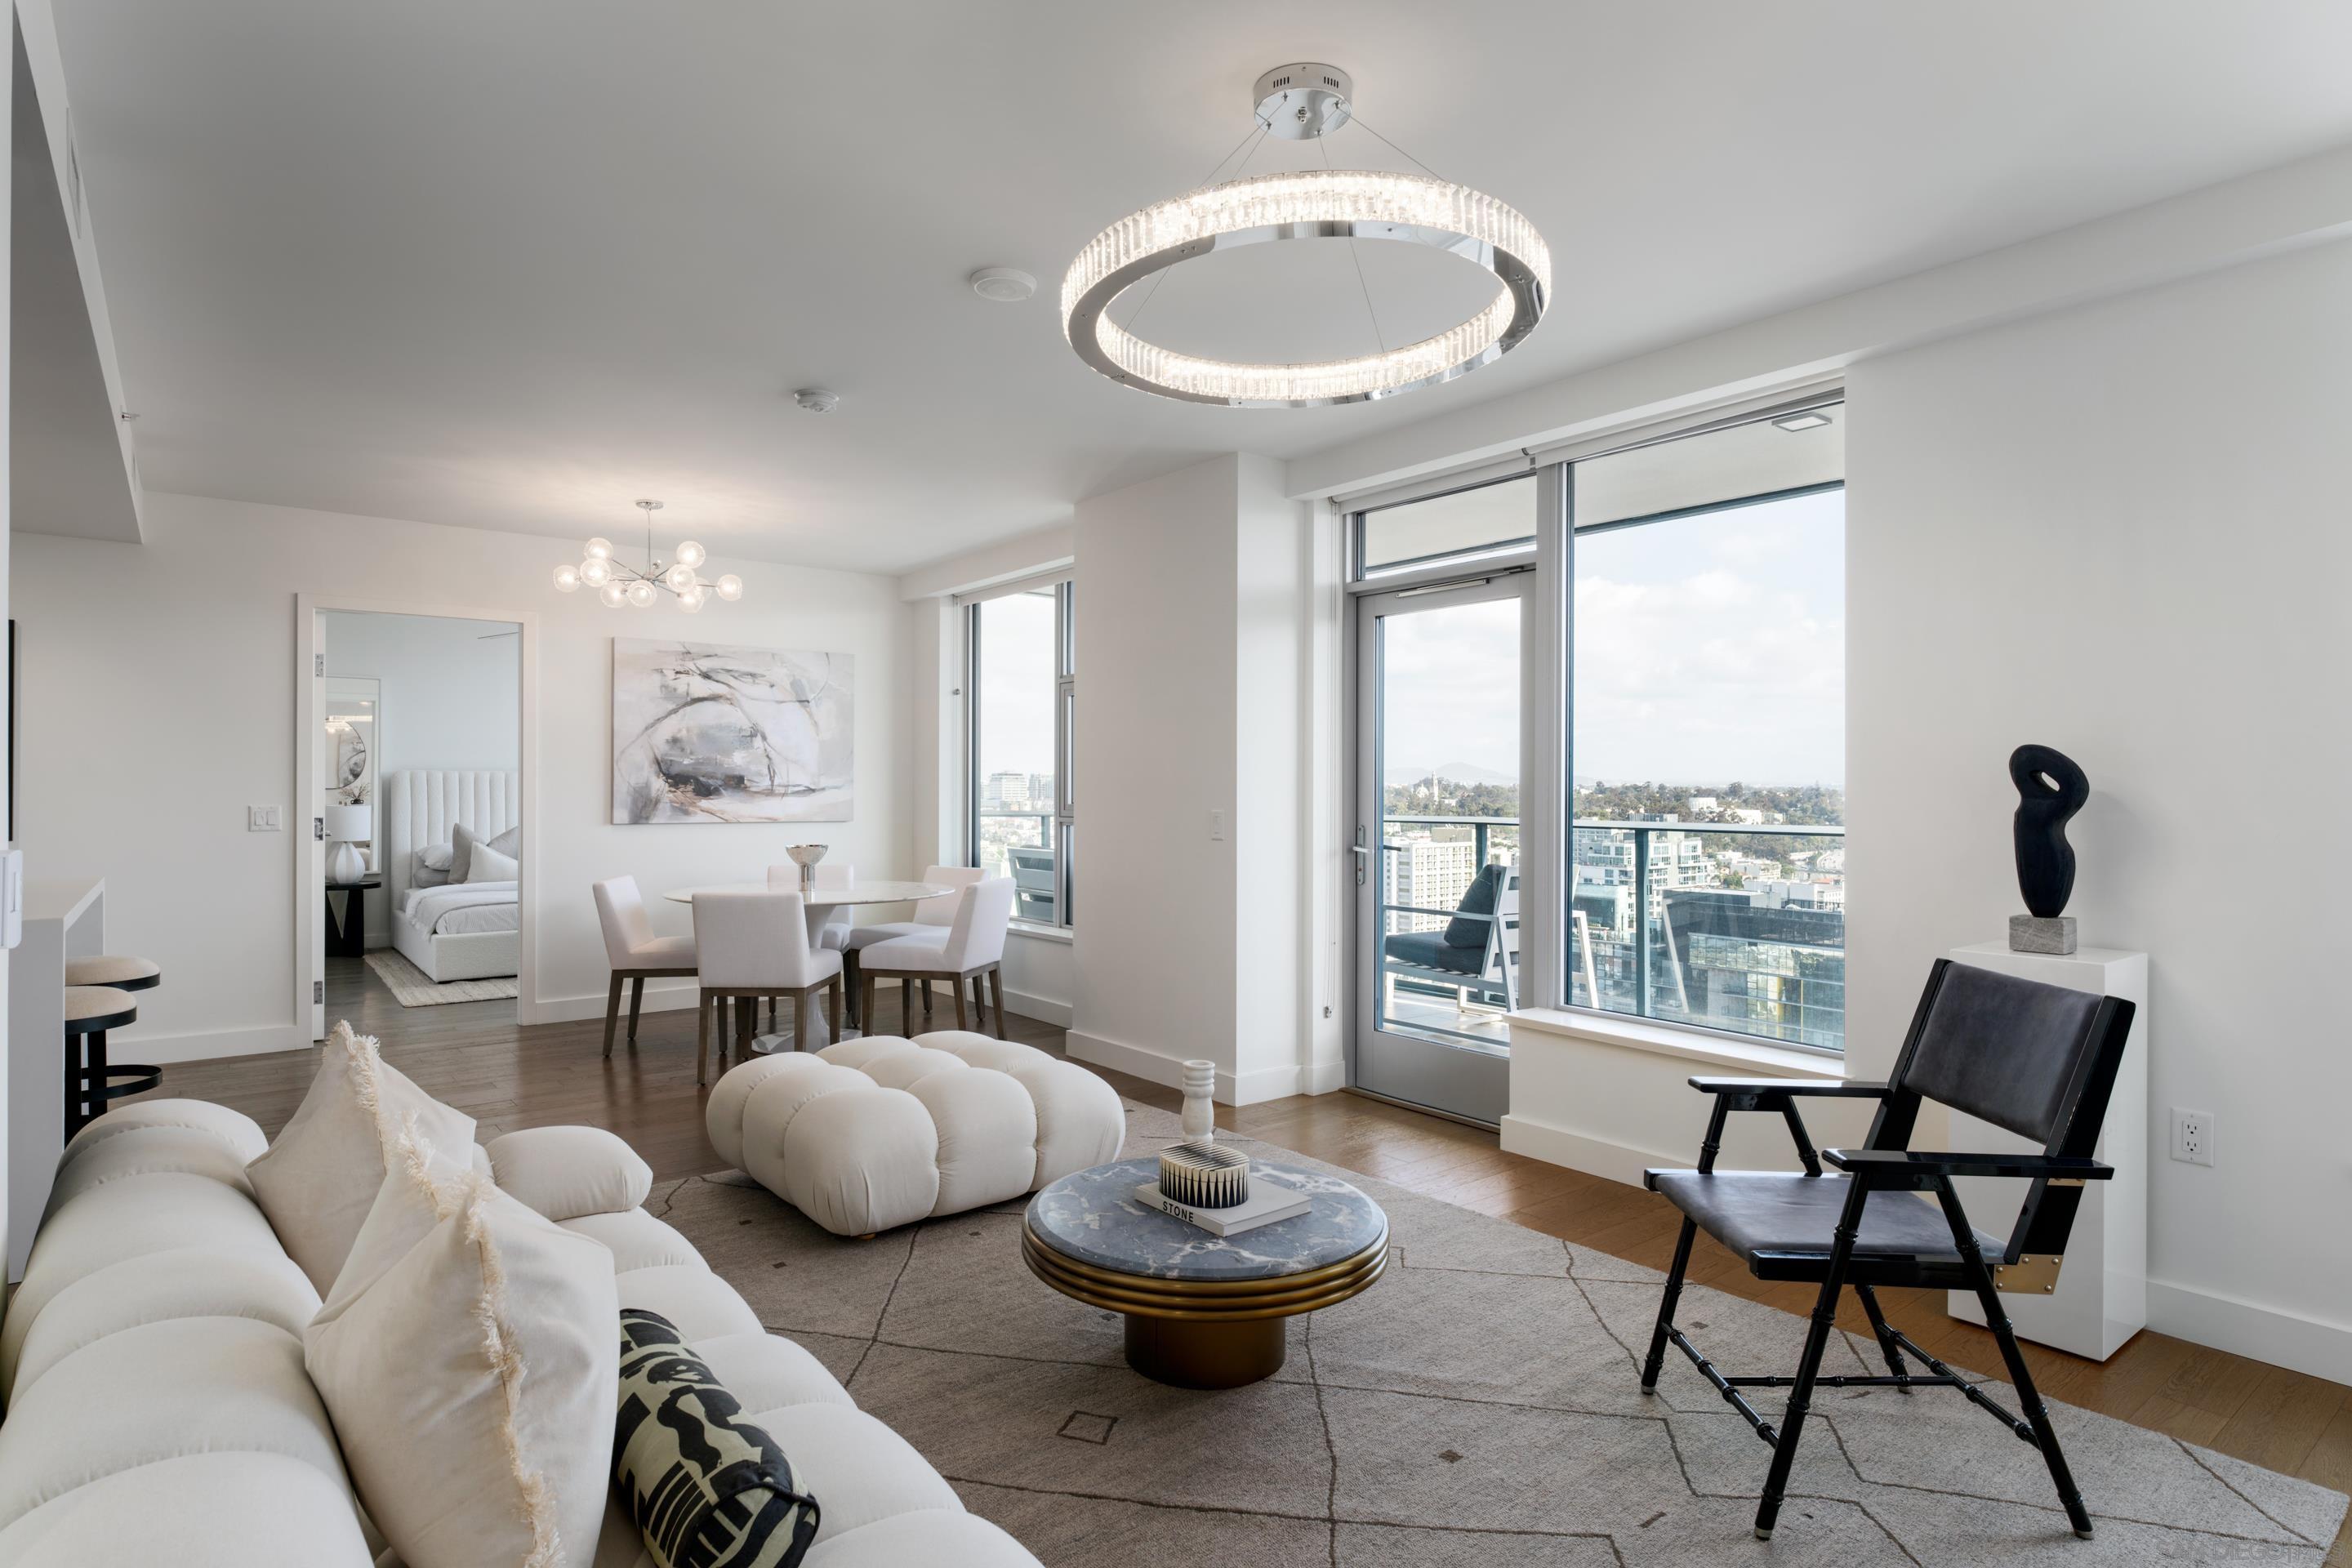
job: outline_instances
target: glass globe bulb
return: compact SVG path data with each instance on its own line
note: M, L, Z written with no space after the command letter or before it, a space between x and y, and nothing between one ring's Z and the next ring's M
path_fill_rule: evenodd
M696 586L678 595L678 606L682 612L688 614L698 614L704 608L707 601L704 590Z
M625 598L630 605L638 608L650 607L656 600L656 591L652 583L641 579L630 584L625 591Z
M689 569L698 567L706 563L707 555L705 550L698 542L688 541L680 543L677 548L676 557L677 563Z
M663 577L672 589L682 595L695 586L696 577L693 566L681 559L679 563L671 566Z
M581 570L575 565L565 563L555 568L552 574L554 585L559 592L574 593L582 584Z
M609 541L600 536L593 538L586 543L584 554L592 560L610 560L614 549Z
M613 569L609 561L602 557L590 557L576 569L579 583L588 586L601 588L613 581Z
M620 608L626 603L626 593L619 583L606 581L599 590L599 599L606 607Z
M716 590L719 597L731 602L740 598L743 589L742 579L734 574L726 574L717 580Z

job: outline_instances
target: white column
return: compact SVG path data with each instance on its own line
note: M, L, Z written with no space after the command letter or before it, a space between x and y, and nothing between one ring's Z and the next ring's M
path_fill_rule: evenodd
M2055 1291L2050 1295L2004 1294L2003 1304L2019 1337L2104 1362L2147 1324L2148 960L2146 953L2085 947L2067 956L2011 952L2004 940L1954 949L1952 960L2031 980L2132 1001L2137 1010L2095 1155L2116 1168L2112 1181L2086 1183ZM2013 1226L2029 1184L2015 1180L1975 1178L1956 1183L1971 1219L1979 1229L2004 1239ZM2013 1152L2037 1148L2023 1138L1955 1110L1951 1113L1950 1148L1957 1152ZM1985 1319L1972 1293L1951 1292L1948 1310L1954 1316L1980 1325Z

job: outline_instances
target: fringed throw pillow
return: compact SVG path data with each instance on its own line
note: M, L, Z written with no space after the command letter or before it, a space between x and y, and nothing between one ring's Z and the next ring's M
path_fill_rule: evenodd
M461 1164L470 1156L474 1120L437 1101L380 1058L374 1038L357 1036L347 1022L340 1022L324 1048L312 1084L302 1103L268 1149L246 1168L256 1199L279 1240L322 1296L330 1291L393 1163L392 1147L406 1117L416 1118L423 1139Z
M333 1423L361 1502L407 1568L588 1568L595 1553L609 1479L618 1355L612 1327L618 1306L610 1250L540 1216L470 1169L457 1173L418 1145L411 1128L323 1310L305 1334L306 1365Z
M754 1424L667 1319L647 1310L625 1309L619 1313L621 1351L613 1479L657 1568L793 1568L801 1562L819 1526L819 1505L802 1490L790 1462L771 1435Z

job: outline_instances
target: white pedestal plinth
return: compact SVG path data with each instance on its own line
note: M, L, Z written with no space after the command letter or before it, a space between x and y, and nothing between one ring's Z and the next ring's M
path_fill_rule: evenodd
M2112 1181L2086 1183L2055 1291L2048 1296L2003 1294L2002 1303L2019 1337L2104 1362L2147 1324L2147 957L2145 953L2086 947L2064 956L2015 952L1998 941L1954 949L1951 960L2035 981L2129 1000L2137 1011L2095 1155L2116 1168ZM2005 1240L2014 1225L2029 1184L2012 1179L1963 1178L1955 1184L1976 1227ZM1955 1110L1951 1116L1950 1149L1965 1152L2038 1150L2023 1138ZM1953 1316L1981 1325L1983 1315L1973 1294L1951 1292L1948 1309Z

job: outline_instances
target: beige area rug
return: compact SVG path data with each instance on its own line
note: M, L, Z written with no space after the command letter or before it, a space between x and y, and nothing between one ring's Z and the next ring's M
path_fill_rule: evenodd
M518 998L519 982L513 975L436 984L395 949L368 951L364 962L404 1007L423 1007L467 1002Z
M2090 1542L2073 1538L2038 1454L1952 1391L1830 1390L1816 1403L1776 1540L1759 1543L1749 1528L1769 1452L1680 1356L1670 1356L1658 1397L1639 1394L1636 1352L1646 1347L1661 1278L1653 1270L1346 1172L1387 1210L1402 1257L1365 1295L1290 1325L1289 1363L1270 1382L1219 1394L1175 1390L1139 1377L1123 1364L1120 1320L1054 1293L1021 1263L1019 1202L852 1242L827 1236L738 1173L660 1184L649 1199L751 1303L767 1327L801 1342L950 1479L971 1509L1007 1528L1052 1568L1509 1568L1758 1563L1877 1564L2319 1564L2347 1507L2343 1495L2090 1412L2051 1406L2098 1532ZM1719 1363L1737 1372L1793 1371L1806 1323L1780 1310L1692 1285L1677 1317ZM1174 1116L1130 1104L1130 1154L1175 1142ZM1874 1373L1870 1347L1843 1335L1832 1354ZM1252 1153L1328 1171L1318 1162L1239 1139Z

